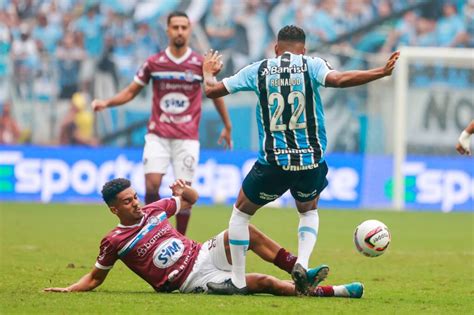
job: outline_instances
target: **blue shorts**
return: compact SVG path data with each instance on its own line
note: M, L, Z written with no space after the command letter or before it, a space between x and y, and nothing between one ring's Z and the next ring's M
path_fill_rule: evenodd
M242 188L244 193L250 201L258 205L264 205L282 196L289 188L292 195L297 201L304 202L315 200L328 184L326 177L328 170L326 162L319 163L316 168L298 171L289 171L283 170L280 166L272 165L266 165L256 162L243 181Z

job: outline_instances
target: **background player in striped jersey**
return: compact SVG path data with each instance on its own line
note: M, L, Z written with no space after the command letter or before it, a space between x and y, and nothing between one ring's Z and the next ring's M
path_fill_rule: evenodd
M177 232L169 223L168 218L191 206L198 198L197 192L183 181L178 180L170 186L174 196L140 207L136 191L131 187L129 180L118 178L110 181L103 186L102 195L111 212L118 217L120 223L102 239L96 263L92 270L75 283L65 288L46 288L45 291L60 292L90 291L101 285L118 259L122 260L125 265L146 281L158 292L170 292L177 290L183 293L195 293L207 291L207 282L230 280L230 255L227 231L221 233L203 244L194 241ZM274 264L285 271L290 272L297 258L254 227L250 225L250 248L263 259ZM308 295L313 296L335 296L355 298L363 297L363 285L358 282L336 286L321 286L317 285L327 277L327 267L321 266L312 270L311 282L313 286ZM250 293L265 293L290 296L295 294L294 284L265 274L246 274Z
M167 25L167 32L169 39L169 45L165 50L150 56L137 72L132 83L119 93L107 100L94 100L91 105L96 112L107 108L125 104L134 98L151 79L153 83L153 105L148 127L143 155L146 194L145 199L146 204L153 202L160 199L159 190L163 176L171 162L175 178L185 179L187 183L191 184L199 158L199 146L198 133L201 114L202 92L201 86L202 78L202 65L203 57L189 48L189 40L191 33L191 27L190 22L186 14L181 12L173 12L168 16ZM214 104L224 123L224 127L217 142L223 142L226 147L232 148L231 131L231 123L223 99L215 99ZM177 217L177 228L180 233L185 234L190 215L190 209L184 209Z
M291 272L299 294L305 294L308 287L307 274L308 262L316 242L319 224L317 206L320 194L327 185L326 175L328 170L325 160L326 143L327 144L323 106L318 87L348 87L360 85L390 75L399 56L399 51L392 54L385 66L369 70L340 72L336 71L323 59L305 56L305 33L301 28L294 26L286 26L279 31L277 43L275 47L276 58L262 60L245 67L236 74L217 83L214 76L221 70L221 56L211 51L206 57L203 65L205 92L208 97L214 98L241 91L253 91L258 95L257 117L260 145L258 160L244 180L229 222L229 235L233 266L232 282L209 284L210 292L218 294L243 294L247 292L245 277L245 252L248 246L248 226L251 216L262 206L276 199L289 189L295 200L300 219L298 233L298 260Z

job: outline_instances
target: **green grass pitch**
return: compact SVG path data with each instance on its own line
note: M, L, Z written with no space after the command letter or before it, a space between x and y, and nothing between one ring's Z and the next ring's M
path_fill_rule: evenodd
M52 286L67 286L89 271L94 264L100 239L116 224L116 218L102 205L27 204L1 203L0 208L1 247L0 252L0 314L111 314L118 313L141 314L147 313L204 314L375 314L474 314L474 214L417 213L369 211L320 210L320 228L318 241L310 264L328 263L332 269L327 284L339 284L358 280L365 284L366 291L363 299L275 297L266 295L221 297L217 296L173 294L157 294L142 280L126 268L121 262L117 263L102 286L92 292L67 294L43 293L42 288ZM252 218L252 223L295 254L297 245L296 234L298 217L293 209L263 209ZM377 258L366 258L355 251L352 240L352 234L356 225L367 219L378 219L386 223L392 234L392 242L386 254ZM193 210L188 236L199 241L204 241L227 227L231 207L209 207L197 206ZM247 271L271 274L289 280L289 275L274 266L264 262L251 252L247 261Z

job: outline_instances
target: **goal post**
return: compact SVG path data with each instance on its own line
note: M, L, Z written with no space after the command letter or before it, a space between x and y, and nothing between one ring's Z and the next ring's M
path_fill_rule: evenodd
M407 105L409 102L410 65L417 63L423 63L433 65L441 65L447 67L452 67L458 69L474 69L474 49L460 48L409 47L402 47L400 50L400 56L394 74L394 94L393 129L393 207L398 210L404 210L405 206L405 171L404 166L407 154ZM454 149L456 138L454 138L452 143Z

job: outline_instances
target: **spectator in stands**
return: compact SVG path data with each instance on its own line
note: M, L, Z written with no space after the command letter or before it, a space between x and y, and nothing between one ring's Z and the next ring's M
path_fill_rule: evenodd
M54 26L52 27L60 28L61 33L62 33L66 30L61 28L61 25L63 20L63 16L64 12L61 12L60 8L59 8L56 0L51 0L53 1L42 3L40 10L42 12L47 15L48 24Z
M157 32L156 34L156 29L151 29L147 23L138 23L137 28L134 34L134 40L136 44L135 55L135 60L145 60L149 56L150 52L157 51L161 49L159 44L158 37Z
M9 72L9 62L8 57L10 53L11 47L11 40L12 42L11 34L6 21L7 16L5 12L0 10L0 101L6 99L9 90L7 76Z
M236 23L240 24L245 29L248 49L248 54L245 59L240 61L244 64L236 64L237 68L238 68L249 62L249 60L256 60L261 59L264 55L265 50L269 41L268 27L267 22L267 11L263 4L257 0L250 0L245 2L244 6L240 13L236 17Z
M462 38L464 31L465 33L464 24L462 18L458 15L456 7L453 3L448 2L443 5L443 17L439 20L437 24L436 33L438 40L438 45L443 46L454 47L458 46L462 42Z
M32 33L32 37L37 41L39 45L41 45L42 49L52 55L55 52L58 41L63 37L62 29L48 23L48 19L45 13L38 13L37 18L37 23Z
M204 23L206 32L209 38L210 46L214 49L221 51L225 49L233 48L235 43L234 36L236 32L236 28L231 5L229 1L221 0L215 0L212 5L212 9L207 15Z
M99 59L97 65L97 71L94 82L95 86L94 90L95 92L95 96L99 98L108 98L114 95L116 91L119 86L119 80L116 69L116 66L113 60L114 41L112 37L106 37L104 52Z
M278 2L270 12L269 19L270 25L274 34L277 34L282 27L286 25L296 25L296 20L297 4L292 0L283 0Z
M79 89L79 71L81 64L86 57L85 51L79 46L77 44L73 33L69 32L65 34L65 35L62 41L56 51L56 55L58 63L59 77L59 83L60 89L59 94L59 98L68 99Z
M0 119L0 144L17 144L21 134L20 129L17 123L12 116L11 111L11 104L7 101L3 106L2 113Z
M75 30L83 34L84 47L88 56L81 65L81 75L80 79L83 86L83 90L87 91L91 91L92 85L91 87L95 72L97 59L103 52L105 20L104 16L100 14L98 5L86 7L86 15L80 17L74 24Z
M310 42L317 43L323 42L327 42L335 39L340 31L334 15L336 9L337 3L331 0L322 0L317 8L315 14L307 15L303 23L303 27L308 30Z
M362 17L361 12L364 8L361 0L346 0L343 9L345 14L338 20L338 22L346 33L356 29L362 25Z
M136 71L135 57L135 53L136 47L134 39L130 34L117 41L112 54L115 65L118 73L120 77L124 78L129 77L133 77Z
M414 11L409 11L404 15L402 20L398 21L394 29L389 34L382 50L382 51L387 53L392 51L398 46L409 46L414 44L416 40L416 25L418 17Z
M427 47L436 47L438 42L437 37L435 30L436 26L436 21L422 17L418 17L416 24L416 35L415 42L412 44L416 46Z
M20 26L20 38L13 41L11 52L11 56L13 60L15 77L14 77L16 89L23 98L32 98L32 86L33 82L32 78L35 76L39 58L37 46L35 42L31 37L30 31L30 27L25 23Z
M460 40L465 46L470 47L474 47L474 0L469 0L465 5L463 11L464 27L465 31L462 34Z
M379 50L383 47L390 35L395 25L394 24L395 22L391 20L387 20L381 23L373 30L362 36L359 42L355 44L355 48L360 51L369 52L375 52ZM392 13L392 9L391 2L387 0L380 0L376 9L377 17L380 18L384 18L389 17ZM364 23L367 24L368 22Z
M71 99L71 104L69 113L65 117L61 124L60 133L60 144L65 145L83 145L94 146L98 144L98 140L94 136L94 118L92 113L86 109L86 99L82 93L75 93Z

